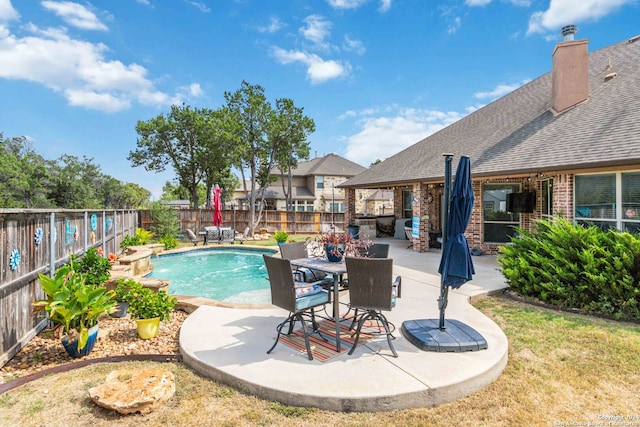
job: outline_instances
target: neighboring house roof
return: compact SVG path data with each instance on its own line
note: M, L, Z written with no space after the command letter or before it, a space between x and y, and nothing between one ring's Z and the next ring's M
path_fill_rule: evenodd
M269 186L265 190L265 199L285 199L284 192L283 192L281 183L277 183ZM292 187L292 199L297 200L314 200L315 196L305 187ZM248 196L243 198L249 198Z
M552 81L550 72L528 83L505 96L491 103L343 183L340 187L372 187L400 183L435 180L442 180L444 173L443 153L454 153L454 168L460 155L468 155L471 160L473 176L503 175L558 170L634 164L640 160L640 43L629 39L588 54L589 70L589 97L587 101L577 105L556 116L551 112ZM605 80L605 75L616 72L616 77Z
M338 155L332 153L321 157L317 157L311 160L298 162L298 166L293 171L293 176L337 176L352 177L366 170L366 168L348 160ZM271 172L272 175L280 176L280 169L274 168Z

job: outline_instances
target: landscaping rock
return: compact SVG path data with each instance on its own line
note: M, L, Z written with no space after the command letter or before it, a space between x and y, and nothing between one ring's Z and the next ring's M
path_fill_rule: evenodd
M106 378L105 383L89 389L89 394L93 402L102 407L114 410L121 414L128 414L136 412L147 414L156 409L175 394L175 378L172 372L159 368L147 368L145 369L125 369L112 371Z

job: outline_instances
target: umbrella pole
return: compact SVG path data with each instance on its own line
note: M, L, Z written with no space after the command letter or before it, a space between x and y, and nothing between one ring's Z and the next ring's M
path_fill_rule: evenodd
M444 191L443 221L442 232L442 250L444 255L447 242L448 224L451 184L453 154L444 154L445 160ZM443 276L441 276L441 285L440 296L438 300L438 304L440 312L439 323L439 330L445 330L445 312L448 302L448 287L444 283Z

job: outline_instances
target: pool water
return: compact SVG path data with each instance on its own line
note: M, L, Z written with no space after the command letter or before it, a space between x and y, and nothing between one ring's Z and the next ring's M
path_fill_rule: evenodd
M269 284L263 258L263 254L273 255L274 251L231 249L216 249L198 250L177 254L161 255L151 259L154 269L147 277L169 280L169 293L174 294L204 297L230 303L267 304L271 303Z

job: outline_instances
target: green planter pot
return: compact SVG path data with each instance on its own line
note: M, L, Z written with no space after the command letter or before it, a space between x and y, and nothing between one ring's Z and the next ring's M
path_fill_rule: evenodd
M160 317L157 317L149 319L136 319L138 335L141 339L150 339L156 337L159 331Z

